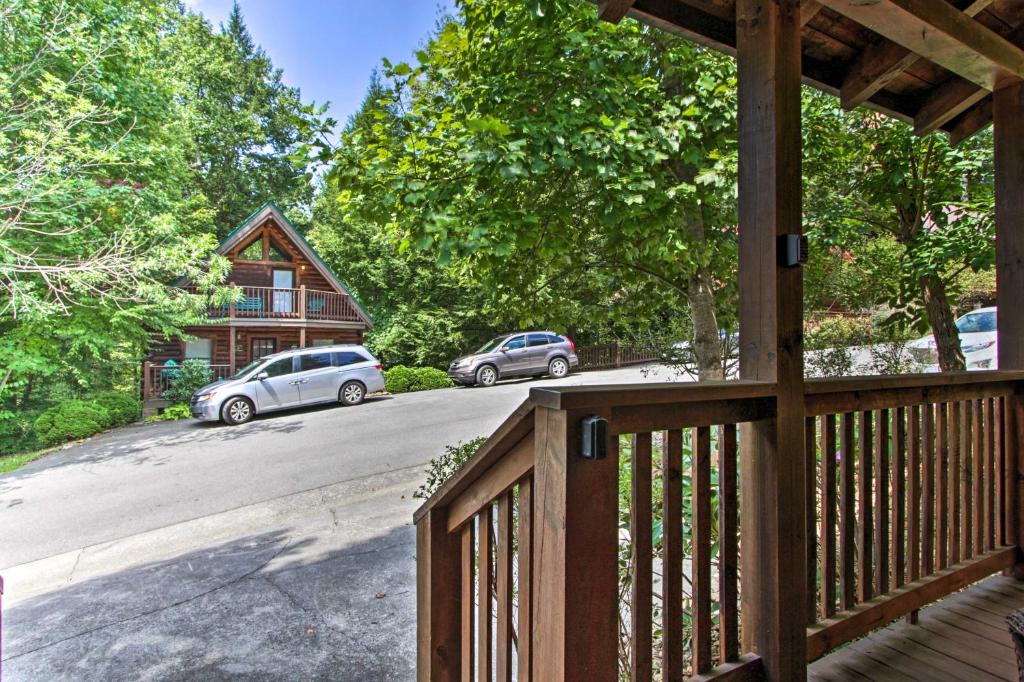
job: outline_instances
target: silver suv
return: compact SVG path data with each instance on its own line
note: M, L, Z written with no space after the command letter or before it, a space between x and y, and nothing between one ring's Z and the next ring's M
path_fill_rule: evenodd
M448 375L454 382L465 385L493 386L499 379L515 376L541 376L546 374L556 378L564 377L579 364L572 340L547 330L506 334L492 339L474 353L455 359L449 368Z
M362 345L332 345L280 352L254 361L230 378L212 383L196 391L190 402L192 416L200 420L222 420L229 424L243 424L256 414L298 406L338 401L349 406L361 403L367 394L384 390L385 383L380 364Z

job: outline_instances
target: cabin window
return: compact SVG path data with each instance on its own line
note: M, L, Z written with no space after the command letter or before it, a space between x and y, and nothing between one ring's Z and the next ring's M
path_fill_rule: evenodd
M252 354L251 359L254 360L270 355L276 352L276 338L254 338L252 341Z
M271 242L268 249L268 260L276 262L290 262L291 260L290 256L275 244Z
M212 360L212 340L199 338L191 341L186 341L185 348L185 359L202 359L208 361Z
M259 261L263 260L262 243L262 239L257 238L240 252L238 258L240 260L255 261Z

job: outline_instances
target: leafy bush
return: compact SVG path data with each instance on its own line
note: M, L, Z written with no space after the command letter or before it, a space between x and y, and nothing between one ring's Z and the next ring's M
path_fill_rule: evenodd
M35 420L34 427L39 443L43 445L53 445L90 436L103 430L111 423L111 417L107 410L96 403L78 400L69 400L46 410Z
M428 498L439 489L442 484L461 469L478 450L487 439L486 437L477 437L465 443L460 442L455 445L446 445L443 454L430 460L427 472L427 481L414 492L414 497L422 499Z
M173 421L190 418L191 412L188 403L175 403L164 408L160 413L146 417L144 421L148 423L164 421Z
M451 359L462 354L468 342L460 328L460 322L449 310L434 308L426 310L416 310L411 306L402 305L386 320L368 336L367 342L375 355L388 365L402 364L420 366L447 367Z
M398 365L385 371L385 378L386 390L390 393L402 393L450 387L454 385L445 372L432 367L416 367L412 368L402 365Z
M34 426L35 422L42 413L42 410L20 410L0 419L0 455L5 455L32 450L40 446Z
M130 423L136 420L141 412L141 402L122 392L116 391L107 391L96 396L92 401L102 407L109 413L114 425L121 425Z
M852 347L865 345L871 342L872 328L870 321L864 318L854 318L838 316L809 321L805 334L805 349L809 352L804 356L807 376L828 377L848 376L856 373L855 360Z
M207 362L203 360L190 359L183 362L179 370L172 370L177 372L171 381L170 387L162 393L163 398L173 403L188 403L194 393L200 388L210 383L214 380L213 374Z

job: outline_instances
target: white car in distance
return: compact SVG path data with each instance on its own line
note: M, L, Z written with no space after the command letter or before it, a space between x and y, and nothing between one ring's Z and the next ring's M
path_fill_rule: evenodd
M987 307L974 310L958 318L955 323L959 333L961 348L965 358L967 370L996 369L998 365L997 354L998 347L997 338L997 307ZM910 350L924 365L935 365L937 361L936 343L932 334L909 343ZM938 368L928 367L929 372Z

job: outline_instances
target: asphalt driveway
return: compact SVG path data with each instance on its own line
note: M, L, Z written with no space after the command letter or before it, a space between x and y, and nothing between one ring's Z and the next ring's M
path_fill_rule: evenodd
M447 445L490 433L540 380L504 383L489 389L449 389L375 399L355 408L328 407L268 415L240 427L184 422L126 427L54 453L0 478L0 575L4 576L3 680L225 679L412 679L414 672L414 531L410 523L425 464ZM665 373L649 376L634 368L570 376L559 384L665 381Z

